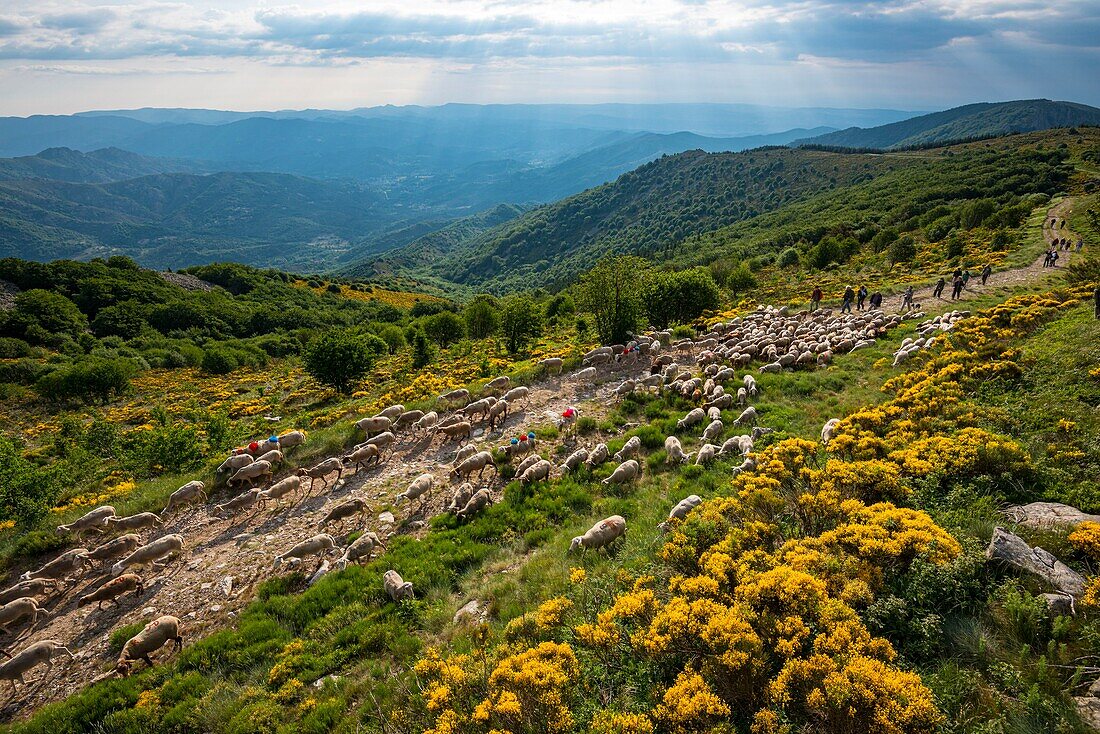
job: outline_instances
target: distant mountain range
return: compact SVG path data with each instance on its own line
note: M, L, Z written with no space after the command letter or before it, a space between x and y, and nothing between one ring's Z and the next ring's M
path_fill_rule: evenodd
M854 127L794 141L793 146L809 144L855 148L893 149L1043 130L1052 128L1085 125L1100 125L1100 109L1082 104L1039 99L996 103L972 104L867 129Z

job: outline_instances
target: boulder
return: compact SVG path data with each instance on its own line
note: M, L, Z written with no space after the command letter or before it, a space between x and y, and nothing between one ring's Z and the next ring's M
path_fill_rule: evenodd
M1042 596L1050 613L1055 616L1074 616L1075 612L1075 606L1073 597L1065 594L1057 593L1044 593Z
M1062 526L1074 526L1086 521L1100 523L1100 515L1087 514L1076 508L1065 504L1050 502L1034 502L1029 504L1012 506L1004 510L1004 515L1013 522L1028 527L1038 529L1047 529Z
M1039 577L1056 590L1070 595L1076 599L1084 593L1085 581L1082 576L1061 562L1046 550L1038 547L1032 548L1022 538L996 526L985 556L991 560L999 561L1017 570L1031 573Z
M483 615L479 602L476 600L471 600L456 612L453 618L453 623L457 625L468 622L474 623L482 621Z
M1079 696L1074 698L1078 713L1083 722L1094 729L1100 729L1100 698L1089 696Z

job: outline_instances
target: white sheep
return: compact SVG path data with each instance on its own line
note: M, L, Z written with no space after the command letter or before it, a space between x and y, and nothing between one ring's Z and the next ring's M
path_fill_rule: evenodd
M519 478L520 483L525 485L538 481L545 480L549 478L551 474L552 464L548 461L544 460L540 460L525 470Z
M258 460L236 471L228 481L228 485L232 486L237 483L243 483L247 482L250 487L254 487L256 481L269 479L272 474L272 467L271 463L265 460Z
M677 430L681 430L702 423L706 416L705 410L701 408L695 408L688 412L685 417L677 421L676 426Z
M318 528L323 528L330 523L338 523L338 527L343 525L344 521L349 518L358 515L362 516L369 512L369 508L366 502L359 498L354 498L337 505L332 508L318 524Z
M627 459L638 455L641 448L641 440L639 436L633 436L626 441L621 449L612 456L613 461L621 462Z
M368 531L363 533L353 542L346 548L342 556L337 562L340 568L344 568L350 562L357 562L361 559L369 560L376 548L381 548L386 551L386 546L376 533Z
M284 453L280 450L271 450L266 452L258 457L255 463L266 461L273 467L284 463Z
M581 536L574 537L570 543L569 552L579 549L596 549L605 548L624 535L626 531L626 522L624 518L618 515L614 515L598 522Z
M438 396L437 401L446 404L457 404L466 405L470 399L470 393L468 389L464 388L460 388L442 394Z
M82 607L92 603L97 603L99 609L103 609L103 602L109 601L118 606L117 598L126 592L133 590L135 596L141 596L144 592L144 585L140 576L136 574L123 574L107 582L93 592L82 596L78 599L77 606Z
M473 472L478 471L479 480L483 473L487 468L491 467L495 470L496 466L491 453L488 451L480 451L468 457L452 470L452 475L456 478L468 478Z
M233 514L256 505L263 499L264 492L257 488L253 488L230 499L223 503L214 506L212 513L217 516L224 516L227 514Z
M60 641L48 639L33 643L0 665L0 680L7 680L11 682L13 695L16 689L15 684L16 679L25 686L24 674L40 664L46 664L48 673L53 667L52 658L63 652L71 660L75 656Z
M459 519L464 521L493 503L491 495L488 489L482 488L476 492L456 514Z
M517 476L522 475L522 473L535 464L544 459L540 454L535 453L527 457L514 468L514 475Z
M621 399L633 393L637 385L636 381L632 379L627 379L618 385L612 392L613 396Z
M121 518L117 517L111 517L107 519L108 527L113 531L128 531L145 529L150 528L159 528L162 524L162 520L157 514L149 512L145 512Z
M507 420L510 408L510 402L506 399L500 399L490 409L488 415L488 431L494 431L498 426L502 429Z
M660 529L668 531L674 521L681 521L696 507L702 503L702 497L693 494L680 501L671 510L667 520L659 525Z
M836 428L840 421L838 418L831 418L824 425L821 432L821 441L823 445L827 446L832 439Z
M714 419L705 428L701 437L701 441L708 442L715 440L720 437L724 430L724 423L719 419Z
M393 602L399 602L406 599L410 600L415 598L412 582L405 582L397 571L390 569L383 575L383 587L385 592Z
M578 422L580 418L580 410L575 406L569 405L557 420L557 425L558 429L575 438L576 436Z
M421 410L410 410L402 413L397 419L393 421L393 426L395 431L401 429L413 426L424 417L425 412Z
M398 505L406 501L415 500L429 494L434 487L435 481L434 476L429 473L424 473L415 478L404 492L400 493L395 497L394 504Z
M284 451L297 446L303 445L307 442L307 437L304 431L298 430L294 430L278 436L278 441L280 448Z
M327 487L327 481L326 477L334 471L337 475L334 482L338 482L342 474L344 466L342 459L335 457L331 457L308 469L304 468L300 469L296 473L299 478L310 478L310 486L307 494L312 494L315 483L317 479L322 479L322 488Z
M737 404L742 408L746 406L748 402L748 390L744 387L739 387L737 391L736 396Z
M280 554L275 556L273 567L278 568L285 559L296 559L300 560L313 555L325 555L337 548L335 541L331 535L322 533L296 544L289 549Z
M0 592L0 604L5 603L14 599L26 596L45 596L57 589L57 584L55 580L46 578L37 578L17 582L17 583Z
M381 450L375 444L364 444L354 448L351 452L342 458L342 463L345 467L352 466L354 470L365 469L373 464L377 464L381 462Z
M560 358L546 358L539 361L538 364L548 375L561 373L563 368L563 360Z
M430 411L424 414L420 419L416 421L413 427L414 433L418 433L432 429L439 422L439 414L435 411Z
M577 382L593 382L596 380L597 374L595 367L587 367L574 373L572 377Z
M389 431L392 429L392 420L388 417L380 415L359 419L355 424L358 429L362 431L369 438L373 434Z
M441 426L436 433L443 433L445 442L457 439L464 439L469 440L472 436L472 424L468 421L460 421L449 425Z
M71 523L64 525L60 525L55 529L59 533L73 532L79 535L85 531L89 531L102 534L106 526L108 519L115 516L115 507L106 505L97 507Z
M756 408L750 406L743 411L734 422L733 425L737 426L748 425L755 425L758 419L758 414Z
M130 533L118 537L97 547L84 555L84 559L89 562L113 560L133 551L141 544L140 536Z
M253 463L254 459L249 453L238 453L230 456L223 461L221 465L217 468L216 473L233 472L249 464Z
M507 391L501 399L510 404L514 404L522 400L525 408L529 402L530 396L530 391L528 387L524 386L517 386Z
M506 376L501 376L488 381L481 392L498 395L509 388L511 383L510 377Z
M160 515L164 516L171 511L181 506L194 503L198 500L205 501L208 499L205 489L204 482L195 480L187 483L172 493L165 508L161 511Z
M162 568L165 564L159 561L172 555L179 555L184 547L184 538L178 534L169 534L138 548L112 566L111 571L111 576L116 577L120 575L130 566L151 564L156 568Z
M26 572L20 576L20 580L46 579L63 580L70 574L88 564L86 557L88 550L84 548L76 548L62 553L56 558L48 562L36 570Z
M296 475L291 475L281 480L262 492L259 498L260 509L265 507L267 502L273 500L280 504L283 498L290 495L296 496L300 490L301 484L301 478Z
M708 443L701 446L696 454L695 466L704 466L713 461L717 454L719 447L713 444Z
M590 470L608 461L610 457L609 448L603 443L599 443L590 451L588 459L585 460L586 467Z
M452 499L447 509L449 512L454 513L463 508L476 491L470 482L466 482L456 487L453 493Z
M401 404L395 404L387 407L375 415L374 417L383 417L388 419L391 421L395 421L405 413L405 407Z
M37 623L39 614L45 616L49 614L48 610L40 608L37 601L34 597L20 597L0 606L0 630L6 634L10 633L9 626L27 617L31 617L31 626Z
M630 459L619 464L610 476L603 480L601 484L608 485L617 485L635 481L641 474L641 468L639 463L635 459Z
M125 677L130 673L136 660L144 660L149 667L154 666L150 655L169 642L173 642L173 651L181 651L183 644L181 631L182 621L174 616L164 615L146 625L143 630L126 642L116 663L116 670L119 675Z
M577 470L581 466L585 464L589 457L589 451L583 448L579 448L567 457L563 463L559 468L561 473L564 475Z
M665 439L664 446L666 453L666 464L681 464L685 463L689 460L689 456L684 453L681 442L676 436L670 436Z

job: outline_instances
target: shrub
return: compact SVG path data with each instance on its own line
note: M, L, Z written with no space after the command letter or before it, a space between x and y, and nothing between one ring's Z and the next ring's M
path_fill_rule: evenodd
M441 311L441 312L422 318L420 324L423 331L433 342L443 347L458 341L465 337L465 325L462 319L452 311Z
M943 240L952 232L956 225L955 217L945 216L934 221L925 228L925 234L929 242L938 242ZM893 254L895 246L905 238L901 238L891 246L891 254Z
M387 344L374 334L365 334L357 331L345 329L328 332L320 336L308 345L303 356L306 371L317 381L342 393L348 393L352 385L369 372L379 356L388 350Z
M679 272L661 272L653 274L646 282L644 293L646 315L652 324L662 329L671 323L692 321L706 311L717 309L720 302L719 289L710 272L704 268L695 268ZM752 279L751 273L744 264L728 276L727 280L742 270Z
M383 324L376 332L378 337L385 343L390 354L395 354L405 347L407 342L401 328L394 324Z
M497 331L500 325L501 318L497 306L496 299L489 296L479 295L466 306L463 313L463 317L468 335L473 339L481 339L489 336Z
M342 294L342 289L340 285L336 283L329 283L326 288L327 292L335 294Z
M41 377L35 384L35 389L43 398L55 402L63 402L74 399L89 402L96 400L103 403L128 390L130 377L134 371L132 364L126 360L107 359L96 357L90 357L68 368L62 368Z
M227 374L235 370L240 366L236 355L230 350L223 347L215 347L205 351L201 364L201 369L208 374L217 375Z
M62 487L63 473L60 467L41 468L26 460L14 442L0 435L0 521L13 521L23 528L31 527L47 514L56 501Z
M507 298L502 305L501 326L509 353L514 354L526 349L529 343L540 335L542 331L542 323L540 309L530 296L515 295Z
M87 320L74 303L63 295L45 290L35 289L19 293L15 298L15 307L9 317L9 324L15 326L21 334L34 335L40 342L43 330L50 334L66 334L75 336L87 329ZM32 326L39 329L30 330Z
M555 320L561 317L573 314L576 309L573 299L567 294L558 294L551 298L547 303L545 307L545 317L549 320Z
M20 339L7 337L0 337L0 359L14 359L31 356L33 352L32 347L26 342Z
M959 224L966 229L973 229L980 226L993 215L997 208L995 202L990 199L978 199L969 202L962 207L959 213Z
M137 476L152 477L164 474L179 473L197 468L202 463L203 453L203 442L196 428L191 426L169 425L160 425L149 429L131 432L123 441L123 464Z
M94 334L99 337L112 336L117 336L127 340L135 338L140 335L147 324L143 307L139 303L128 301L100 309L96 316L91 323L91 328Z
M799 262L799 253L797 249L793 247L788 247L781 252L777 259L777 263L779 267L785 268L797 265Z
M916 247L915 242L912 237L906 235L895 240L889 247L889 252L888 256L891 263L895 264L911 262L916 257Z
M732 294L737 294L749 291L757 286L757 279L749 267L742 263L739 267L728 274L726 281L726 286ZM797 263L797 251L795 251L795 260Z

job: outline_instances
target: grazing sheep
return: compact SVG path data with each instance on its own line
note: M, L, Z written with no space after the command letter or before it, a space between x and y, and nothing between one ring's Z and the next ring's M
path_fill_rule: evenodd
M777 373L781 371L783 366L777 362L773 362L764 365L759 368L760 373Z
M547 358L539 361L538 364L548 375L552 374L557 375L561 373L563 368L563 360L560 358Z
M352 452L342 458L342 463L345 467L351 465L357 471L360 469L365 469L372 464L377 464L381 462L381 452L377 445L371 444L365 444L355 448Z
M595 523L583 536L573 537L568 551L605 548L624 535L626 531L626 520L617 514Z
M270 479L272 472L272 466L270 462L263 460L258 460L240 469L228 480L227 485L232 486L238 483L242 484L247 482L250 487L254 487L257 480L262 481Z
M594 382L597 376L597 370L593 367L587 367L574 373L572 377L577 382Z
M301 477L295 475L291 475L274 484L266 490L262 492L258 500L261 509L265 508L267 502L273 500L280 504L283 498L292 494L296 496L301 487Z
M498 395L509 388L511 383L510 377L506 376L501 376L489 381L482 390L483 393L488 393Z
M528 453L534 451L537 442L534 432L527 432L529 433L511 439L509 443L499 448L506 456L510 460Z
M85 531L102 533L106 527L108 519L115 516L115 508L111 506L101 506L92 510L73 522L66 525L59 525L56 530L59 534L70 532L80 535Z
M10 587L0 592L0 604L22 597L29 596L44 596L54 591L57 587L55 580L44 578L37 578L18 582Z
M704 430L700 440L708 442L715 440L720 437L724 430L724 423L719 419L715 419L708 424Z
M567 457L563 463L559 468L561 473L564 475L577 470L580 466L584 465L589 457L589 453L586 449L582 448L575 451Z
M21 597L0 606L0 632L10 634L9 626L20 621L26 617L31 617L31 625L37 624L38 614L48 615L49 611L39 607L36 599L32 597Z
M840 419L832 418L825 423L821 432L821 440L823 445L827 446L832 439L836 428L840 421Z
M456 451L454 460L452 462L452 467L456 466L469 457L475 454L478 449L473 444L460 446Z
M140 547L113 565L111 569L111 576L116 577L120 575L130 566L151 564L156 568L161 568L166 564L160 563L161 559L180 554L184 546L184 538L178 534L171 534L162 537L145 545Z
M66 654L70 660L74 657L72 652L59 641L48 639L31 644L27 647L0 665L0 680L9 680L12 684L12 692L15 693L15 681L18 680L21 684L27 685L23 675L41 663L45 663L49 672L53 668L52 658L62 652Z
M250 454L244 453L232 455L225 459L217 469L216 473L233 472L249 464L253 463L253 458Z
M159 527L162 525L162 520L157 514L149 512L145 512L121 518L117 517L112 517L107 519L108 527L113 531L128 531Z
M543 460L543 458L540 454L536 453L527 457L514 468L514 475L518 477L530 467Z
M362 418L355 423L358 429L362 430L368 439L373 434L386 432L392 430L392 420L388 417L379 415L372 417Z
M431 411L424 414L420 419L416 421L413 427L414 433L417 433L431 429L438 423L439 417L437 411Z
M136 534L125 534L97 547L85 555L85 560L89 562L112 560L131 552L141 544L140 537Z
M468 457L452 470L452 475L456 478L468 478L476 470L480 479L484 471L489 467L496 468L492 455L489 451L480 451Z
M601 482L605 485L617 485L635 481L641 474L641 468L638 462L632 458L619 464L610 476Z
M670 436L665 439L664 446L666 453L666 464L682 464L687 462L689 458L684 452L681 443L677 437Z
M392 601L399 602L406 599L410 600L415 598L412 582L405 582L400 575L396 571L391 569L386 572L383 577L383 588Z
M437 399L438 402L449 404L457 404L466 405L470 399L470 393L468 389L460 388L440 395Z
M746 457L742 464L736 467L732 471L732 476L735 477L744 472L752 470L756 468L756 463L755 459L751 457Z
M472 421L475 415L480 419L485 419L492 407L498 400L494 397L490 396L470 403L458 412L471 421Z
M551 474L552 464L546 460L540 460L525 470L519 478L520 482L525 485L538 481L549 479Z
M598 443L591 451L588 458L585 462L587 468L590 470L597 466L599 466L608 461L610 457L609 448L603 443Z
M633 393L637 385L636 381L632 379L626 379L614 389L612 393L614 397L621 399L628 395Z
M488 506L493 504L491 494L487 488L483 488L475 492L463 507L457 511L456 516L461 520L465 521Z
M490 409L488 416L488 431L494 431L498 426L502 429L507 419L510 407L509 401L505 398L497 401Z
M380 455L384 455L387 449L391 449L396 441L396 437L393 432L387 431L370 438L359 446L367 445L371 445L375 446L379 449Z
M736 394L737 404L742 408L746 406L748 402L748 390L744 387L739 387Z
M505 393L502 399L510 404L513 404L519 401L523 401L524 409L528 405L530 396L530 391L528 387L524 386L519 386L512 388Z
M748 425L755 425L758 419L758 415L755 407L750 406L744 410L734 422L733 425L737 426Z
M144 660L149 667L154 666L150 655L170 641L173 643L173 651L182 650L183 640L180 630L182 622L174 616L164 615L146 625L143 630L126 642L116 663L116 672L123 677L128 676L137 660Z
M336 542L330 534L318 534L293 546L281 554L275 556L273 567L278 568L285 559L297 559L301 560L312 555L324 555L336 549Z
M350 562L358 562L362 559L369 560L376 548L386 549L385 545L376 533L368 531L363 533L353 542L346 548L342 556L336 563L343 569Z
M191 504L198 500L205 502L208 498L205 492L205 486L203 482L197 480L185 484L170 495L167 505L160 513L161 517L165 515L176 508L187 504Z
M257 488L253 488L232 498L221 504L215 505L211 514L221 517L227 514L234 514L243 510L254 506L262 500L264 494L263 491Z
M666 532L670 528L673 521L681 521L696 507L702 503L702 497L693 494L677 503L670 512L668 519L659 525L659 528Z
M20 579L24 581L36 579L47 579L62 580L69 575L88 563L86 557L88 550L84 548L76 548L63 553L34 571L28 571L21 575Z
M557 425L558 429L575 438L576 436L577 424L580 417L580 410L574 406L568 406L557 421Z
M274 467L275 466L284 463L284 455L281 450L271 450L258 457L255 463L265 461Z
M701 446L696 454L695 466L705 466L714 460L720 447L708 443Z
M633 436L627 440L621 449L612 456L612 459L617 462L621 462L627 459L638 455L641 448L641 439L637 436Z
M727 393L725 393L717 397L711 401L704 404L704 408L706 408L708 412L713 409L724 409L732 407L734 400L733 396Z
M721 409L715 406L707 407L707 419L710 421L719 420L721 417Z
M298 430L294 430L278 436L278 441L280 448L284 451L297 446L304 445L307 439L305 432Z
M325 477L335 471L337 474L336 480L337 483L342 475L344 465L342 460L335 457L331 457L308 469L303 468L297 471L297 476L301 478L309 478L311 483L307 494L312 494L315 483L317 479L322 479L322 488L328 485Z
M614 349L609 346L602 346L589 351L582 356L582 363L587 365L593 362L593 360L600 359L609 362L614 355Z
M752 441L749 436L741 435L729 438L723 443L719 451L719 456L724 456L735 451L743 455L752 450Z
M472 436L472 424L467 421L461 421L450 425L444 426L438 429L444 436L444 442L459 439L464 439L469 440Z
M373 417L383 417L388 419L391 421L395 421L404 414L405 410L404 405L399 404L395 404L387 407L378 413Z
M425 412L421 410L413 410L402 413L397 419L393 421L393 426L395 430L413 426L424 417Z
M465 482L457 487L454 491L451 501L447 509L448 512L454 513L463 508L476 491L470 482Z
M429 494L434 487L435 480L433 475L429 473L425 473L418 476L409 486L404 492L397 494L393 504L398 505L407 500L415 500Z
M706 416L704 409L700 408L695 408L688 412L685 417L677 421L676 426L677 430L681 430L702 423Z
M128 591L134 590L134 597L141 596L144 592L144 585L141 578L136 574L124 574L107 582L95 591L80 597L77 603L77 607L83 607L91 603L99 603L97 608L102 609L104 601L109 601L118 606L117 598Z
M754 426L751 431L751 437L754 441L759 438L775 431L776 430L772 428L759 426Z
M324 528L327 524L335 522L341 527L344 521L348 518L358 515L363 515L369 512L369 508L366 502L360 498L355 498L334 506L318 524L318 528Z

